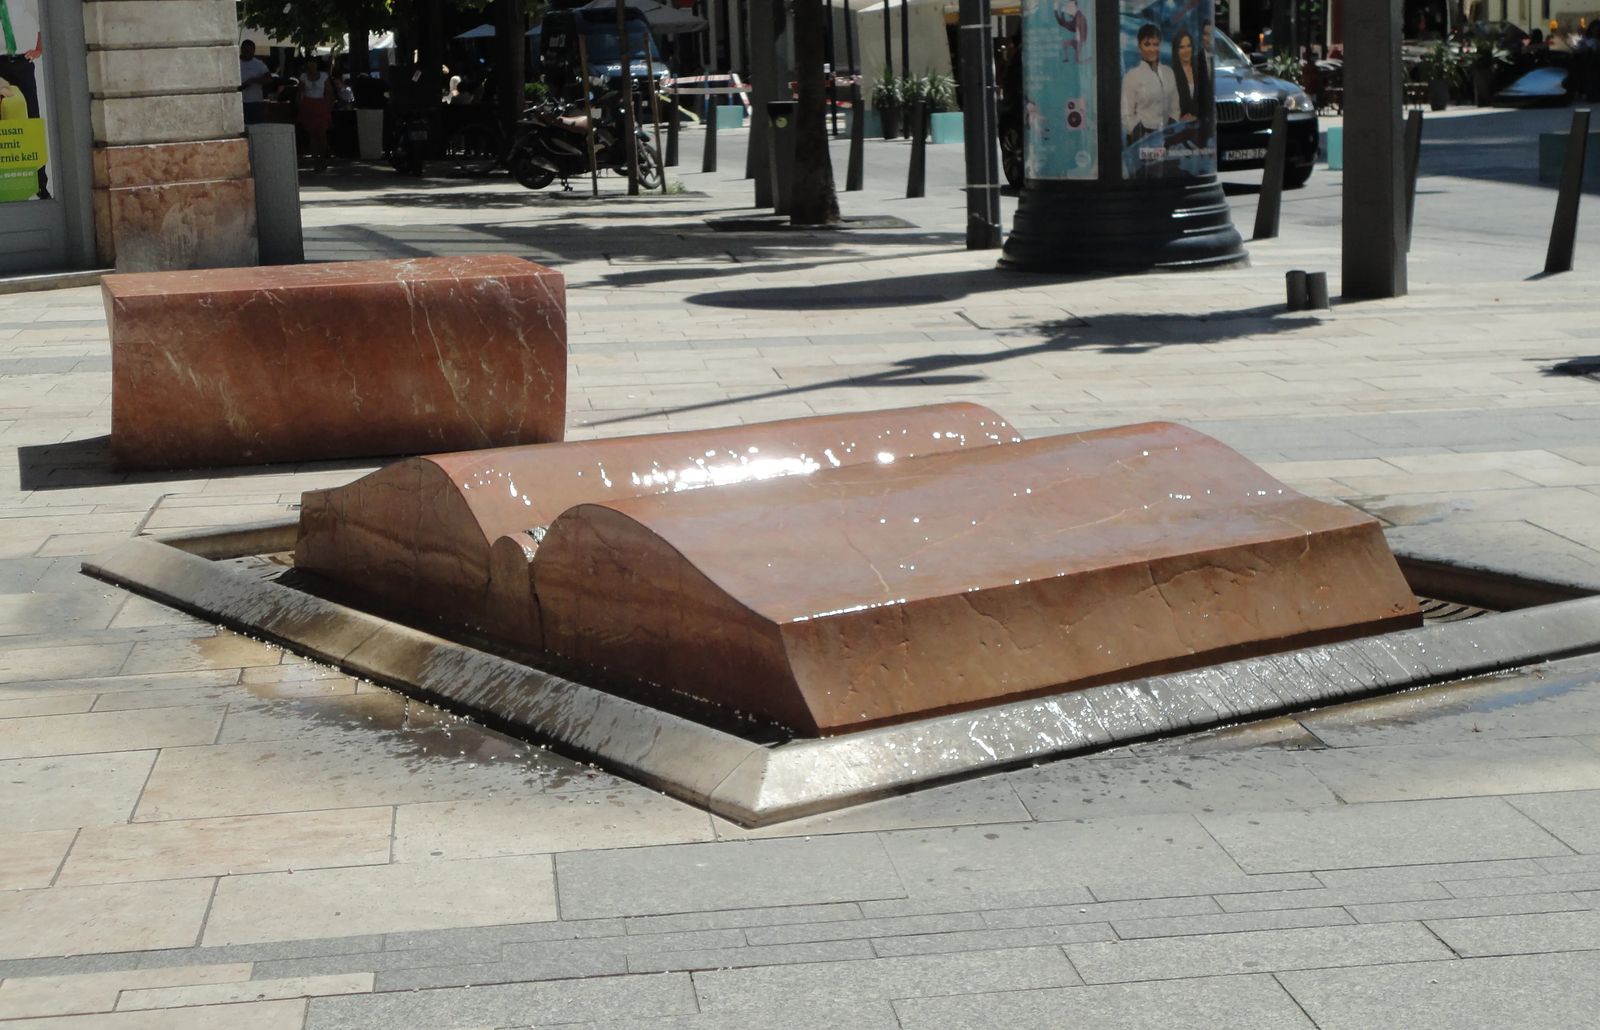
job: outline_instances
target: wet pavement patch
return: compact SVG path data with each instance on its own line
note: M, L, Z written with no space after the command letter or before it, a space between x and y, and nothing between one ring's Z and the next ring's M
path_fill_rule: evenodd
M1412 629L953 713L831 737L760 741L692 721L522 663L296 590L284 553L294 544L295 522L288 520L160 539L140 536L83 565L87 573L232 628L279 642L300 653L583 759L746 825L764 825L963 778L1138 741L1180 734L1507 670L1546 660L1600 652L1600 597L1590 596L1498 612L1474 612L1463 601L1447 601L1438 611L1449 617ZM1525 583L1522 600L1541 601L1538 592Z

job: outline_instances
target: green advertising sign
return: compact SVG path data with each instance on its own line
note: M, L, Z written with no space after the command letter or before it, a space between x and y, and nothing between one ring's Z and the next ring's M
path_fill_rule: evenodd
M38 118L0 120L0 203L32 199L39 189L38 170L46 164L47 156L45 122Z

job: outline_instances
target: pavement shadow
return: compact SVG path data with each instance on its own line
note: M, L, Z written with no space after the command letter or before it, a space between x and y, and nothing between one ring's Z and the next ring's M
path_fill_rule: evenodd
M685 298L687 304L745 310L826 310L895 307L910 303L916 304L958 300L974 294L1007 290L1049 281L1080 282L1113 277L1109 275L1089 275L1055 276L992 268L889 277L855 282L728 290L695 294Z
M117 467L113 461L109 434L51 444L18 447L19 489L25 491L44 491L113 485L232 478L272 473L363 469L396 460L406 455L331 460L308 463L259 464L206 469L130 470Z
M813 393L839 388L961 386L989 380L982 368L1011 360L1067 350L1091 350L1107 354L1141 354L1172 346L1216 343L1250 335L1279 334L1319 324L1318 319L1302 315L1286 316L1282 305L1265 305L1198 315L1122 313L1044 323L1031 330L1045 329L1053 335L1029 346L980 353L923 355L902 359L881 371L756 392L711 401L653 409L589 422L594 427L663 416L679 415L745 403ZM1018 325L996 335L1030 331L1030 327ZM971 272L949 274L970 278Z

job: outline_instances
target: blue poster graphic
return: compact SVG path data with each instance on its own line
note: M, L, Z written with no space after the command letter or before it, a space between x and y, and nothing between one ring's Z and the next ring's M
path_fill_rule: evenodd
M1120 33L1122 81L1119 110L1122 172L1127 179L1172 179L1208 176L1216 172L1215 116L1212 48L1213 0L1122 0Z
M1092 24L1094 0L1023 0L1023 55L1026 176L1031 179L1095 179L1099 172L1097 104L1095 94L1095 55Z

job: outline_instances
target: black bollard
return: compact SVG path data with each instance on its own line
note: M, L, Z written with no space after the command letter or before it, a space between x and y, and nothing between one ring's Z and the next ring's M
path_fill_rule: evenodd
M1422 132L1423 114L1420 109L1414 109L1409 112L1405 126L1404 149L1406 187L1405 202L1406 224L1405 234L1406 250L1409 251L1414 220L1415 203Z
M845 185L845 191L861 191L863 186L864 141L865 111L859 83L852 87L852 103L850 119L850 142Z
M663 156L663 164L667 167L676 167L679 163L679 124L683 113L679 101L676 84L674 85L670 98L670 105L665 152Z
M1286 161L1287 129L1287 112L1281 104L1274 113L1252 239L1272 239L1278 236L1280 211Z
M1291 311L1299 311L1308 308L1308 294L1307 273L1302 270L1291 270L1286 273L1286 310Z
M708 103L708 115L705 121L706 129L702 165L702 173L717 172L717 134L718 108L715 103ZM707 97L713 101L715 97Z
M926 148L927 122L928 113L926 105L919 102L910 111L911 153L906 194L908 199L925 197Z
M1572 271L1579 206L1585 169L1590 112L1587 108L1574 110L1568 145L1544 272L1548 274Z
M1326 272L1307 273L1307 307L1312 310L1326 310L1330 307Z

